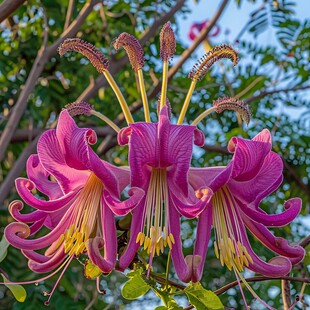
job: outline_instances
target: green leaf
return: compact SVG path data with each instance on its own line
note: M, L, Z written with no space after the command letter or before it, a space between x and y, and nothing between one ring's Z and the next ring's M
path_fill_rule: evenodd
M7 253L7 248L9 247L9 243L7 241L4 235L3 236L0 243L0 262L6 257Z
M11 291L15 298L18 302L24 302L26 298L27 295L25 290L21 285L13 284L5 284L6 287ZM4 283L9 282L11 282L2 274L3 279Z
M135 275L135 276L125 283L125 284L122 289L122 295L125 299L132 300L136 299L141 296L142 296L147 293L150 288L150 287L144 280L140 275Z
M211 291L204 289L200 283L199 282L197 283L191 284L184 290L191 304L198 310L219 310L224 309L224 307L217 295L215 294Z

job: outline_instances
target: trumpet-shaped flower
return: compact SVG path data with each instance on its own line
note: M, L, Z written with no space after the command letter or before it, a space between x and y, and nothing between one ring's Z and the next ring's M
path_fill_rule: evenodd
M191 280L198 282L201 278L212 226L214 227L215 233L214 251L222 264L240 274L244 267L261 274L271 277L283 276L290 272L292 264L296 264L303 259L304 249L299 246L290 246L287 240L275 236L268 230L267 226L277 227L289 224L299 213L301 209L301 199L295 198L288 200L284 205L285 211L279 214L268 214L259 207L261 200L277 189L282 181L282 173L283 165L280 156L271 151L271 137L269 131L265 129L251 140L233 137L228 144L228 150L234 153L233 158L227 167L193 168L189 170L189 180L194 189L206 185L213 189L214 194L211 200L199 217L196 241L194 251L194 257L199 257L199 262L193 268ZM279 255L266 262L257 256L252 249L247 236L246 228L265 246Z
M96 143L96 134L90 129L79 129L65 109L60 115L57 129L45 132L40 138L38 144L38 154L30 156L27 165L27 171L28 179L20 178L16 179L16 188L23 201L35 209L32 213L23 214L19 213L24 204L20 201L13 201L10 206L10 212L17 222L10 223L5 230L5 236L12 245L20 249L29 260L28 264L31 270L38 273L50 272L60 266L57 270L68 264L73 258L85 253L90 259L93 267L102 272L107 273L114 269L117 255L117 244L114 214L123 215L129 212L137 203L142 196L142 190L132 188L128 193L132 196L126 201L119 201L120 193L129 184L129 169L115 167L99 158L94 152L89 145ZM39 238L27 238L39 231L42 226L46 226L50 232ZM34 193L36 189L46 196L47 200L38 198ZM38 249L45 249L44 254L37 253ZM99 252L103 247L104 257Z
M192 218L198 215L211 197L212 191L206 187L200 187L195 194L188 182L188 174L192 153L193 144L201 145L204 141L204 135L194 126L184 125L180 126L171 124L166 104L161 111L158 123L135 123L119 132L118 140L120 145L129 144L129 162L131 169L131 186L143 189L146 194L133 212L129 243L119 262L119 266L122 270L129 265L138 249L142 244L150 255L150 265L153 255L162 252L167 245L170 249L175 268L178 274L182 274L182 267L179 261L183 257L180 233L180 215Z

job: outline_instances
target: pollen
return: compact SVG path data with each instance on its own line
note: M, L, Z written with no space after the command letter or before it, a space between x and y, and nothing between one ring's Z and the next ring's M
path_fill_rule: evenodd
M135 37L125 32L115 39L113 45L117 52L119 48L122 47L124 48L127 54L133 70L136 71L144 67L144 53L140 43Z
M222 266L226 265L229 270L235 269L240 272L244 270L244 266L248 267L250 263L254 263L246 248L242 243L242 235L241 235L236 212L236 202L233 196L227 187L225 186L216 192L212 198L213 212L213 224L216 234L216 239L214 242L214 251L217 258L219 258Z
M80 102L75 102L65 105L65 109L69 112L70 116L72 116L83 115L90 116L93 109L93 106L86 102L82 101Z
M214 110L218 113L220 113L226 110L232 110L238 113L241 117L243 121L247 124L250 122L251 114L251 113L247 104L246 104L242 101L235 98L227 97L223 97L225 98L220 98L215 101L213 101L213 105L216 109Z
M103 54L100 50L90 43L84 41L78 38L75 38L71 39L67 39L59 46L58 51L61 57L69 51L74 51L79 53L86 57L96 69L99 73L101 73L108 69L109 63L109 61Z
M174 33L170 25L170 22L167 22L163 27L160 33L160 55L163 61L167 61L173 57L176 47L176 42L175 38Z
M231 46L227 44L221 44L223 45L216 46L210 51L200 58L194 66L188 76L190 78L194 80L201 80L204 76L207 73L214 63L221 59L225 58L230 59L233 63L235 65L237 64L239 60L238 55L235 49Z

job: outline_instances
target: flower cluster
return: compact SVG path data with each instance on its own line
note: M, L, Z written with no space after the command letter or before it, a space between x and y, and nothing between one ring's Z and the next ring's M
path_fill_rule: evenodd
M267 214L259 207L261 200L277 189L282 181L282 162L280 156L271 151L271 133L265 129L251 140L234 137L229 141L228 150L234 155L227 167L212 167L194 168L190 166L194 145L204 146L205 137L196 125L212 111L220 113L228 109L240 114L241 118L248 123L250 119L249 109L242 101L226 97L215 101L212 107L204 112L189 125L183 123L196 84L207 72L216 61L226 58L237 64L238 56L232 46L226 45L217 46L200 59L189 74L192 82L176 125L170 121L170 105L167 97L168 65L175 49L175 38L169 22L163 28L160 36L163 65L162 89L158 105L158 122L151 122L142 69L144 64L143 50L138 40L127 33L122 34L113 42L116 49L123 47L128 54L131 65L137 74L144 110L145 122L135 122L126 101L108 69L109 63L99 49L79 39L67 39L59 48L60 56L71 50L82 53L107 79L120 103L128 126L121 129L110 120L85 102L75 102L61 112L56 129L46 131L39 139L36 154L29 157L27 164L27 178L17 178L16 187L22 200L35 210L28 214L21 213L23 202L19 200L11 203L9 209L12 216L16 221L6 226L5 235L9 243L22 251L29 261L29 268L36 273L64 272L73 258L85 257L85 276L98 279L102 273L108 273L115 269L122 271L128 267L142 247L148 254L149 260L147 269L149 277L154 257L166 251L170 251L175 270L180 280L198 282L202 277L212 226L215 232L214 250L221 263L240 276L245 267L255 272L271 277L283 276L290 272L292 265L302 260L305 251L299 246L291 246L285 239L274 236L267 227L283 226L288 224L300 213L302 199L292 198L284 204L285 211L279 214ZM90 145L97 143L94 130L77 127L72 117L79 114L94 115L104 120L117 132L119 145L128 147L128 158L129 166L117 167L99 158ZM196 239L193 254L184 257L180 229L181 217L198 219ZM115 216L123 216L132 213L129 241L122 253L118 252ZM267 262L258 257L252 249L247 234L247 229L264 245L279 255ZM50 231L40 238L33 237L43 228ZM122 194L125 190L127 199Z

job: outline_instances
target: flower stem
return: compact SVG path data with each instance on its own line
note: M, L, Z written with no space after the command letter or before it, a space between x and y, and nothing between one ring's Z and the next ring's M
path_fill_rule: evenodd
M150 116L148 104L147 96L146 92L145 87L143 76L143 72L142 69L137 70L138 73L139 85L141 93L143 105L145 118L146 122L150 122L151 121Z

